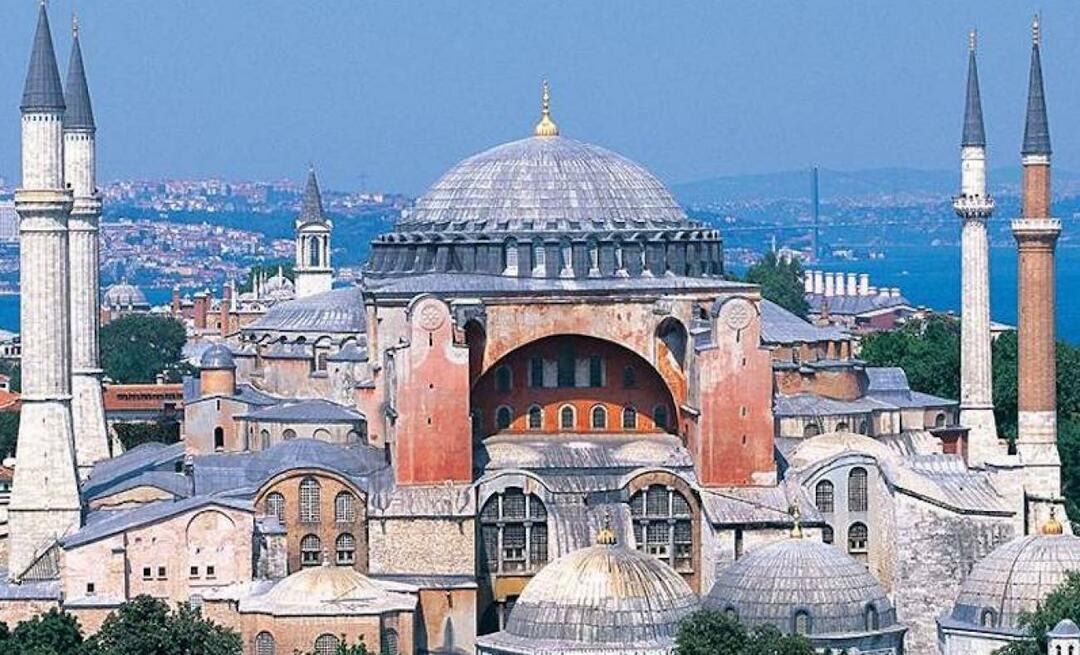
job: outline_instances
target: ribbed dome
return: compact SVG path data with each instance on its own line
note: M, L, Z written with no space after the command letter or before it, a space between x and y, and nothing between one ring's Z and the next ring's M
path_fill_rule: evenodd
M364 302L360 287L345 287L310 296L276 304L263 316L244 328L244 332L294 332L328 334L341 333L357 334L364 331L366 324Z
M112 285L105 292L102 303L106 308L133 308L138 309L149 308L149 304L145 296L138 287L123 281Z
M500 652L519 652L522 645L528 644L530 653L566 652L665 653L671 650L680 620L698 609L700 602L678 573L651 556L616 545L597 545L572 552L544 567L528 584L513 607L505 631L484 638L488 646Z
M200 369L205 370L231 370L236 368L235 362L231 351L228 346L221 344L214 344L205 350L200 359Z
M306 607L319 603L350 600L370 600L382 596L385 592L366 577L351 567L333 566L325 563L321 566L306 568L284 579L265 594L266 601L273 603L279 607L292 606Z
M1064 581L1069 571L1080 571L1080 537L1068 535L1030 535L1014 539L998 547L977 563L963 584L951 614L951 619L975 625L984 625L984 615L988 610L993 613L986 616L992 627L1009 630L1017 630L1020 613L1032 610Z
M880 629L888 629L896 623L895 611L881 586L864 566L835 547L812 539L786 539L752 552L729 566L720 576L705 600L705 606L724 611L734 610L741 621L748 626L771 625L786 633L793 631L796 612L803 611L809 614L811 636L867 632L867 609L872 606L876 612Z
M417 201L414 208L398 222L398 232L453 232L457 233L595 231L662 229L688 225L687 217L661 182L639 165L604 148L561 137L532 137L498 146L464 160L449 170Z

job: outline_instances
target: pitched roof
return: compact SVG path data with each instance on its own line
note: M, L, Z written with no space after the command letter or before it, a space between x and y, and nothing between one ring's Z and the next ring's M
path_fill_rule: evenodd
M64 96L54 50L47 13L43 2L40 8L37 27L33 43L31 57L20 107L21 111L64 110L65 106Z
M79 37L76 30L73 40L68 70L67 81L64 96L66 107L64 118L64 128L69 129L95 129L95 124L85 72Z
M824 341L847 341L852 337L844 331L831 326L821 327L814 325L772 302L764 299L761 303L761 316L762 322L761 341L768 344L813 343Z
M86 525L76 532L62 539L63 547L68 548L92 542L137 527L159 522L190 511L194 511L209 506L216 506L248 512L253 512L252 502L220 497L201 496L170 502L157 502L144 505L128 510L99 510L88 515Z
M1029 80L1028 100L1023 144L1021 155L1051 155L1050 139L1041 66L1040 48L1037 41L1033 44Z
M238 417L239 419L255 421L301 423L331 423L354 422L364 420L364 415L351 408L323 399L300 399L260 408Z
M969 64L967 84L964 123L962 141L962 146L985 147L986 143L981 103L975 49L971 48L969 56Z

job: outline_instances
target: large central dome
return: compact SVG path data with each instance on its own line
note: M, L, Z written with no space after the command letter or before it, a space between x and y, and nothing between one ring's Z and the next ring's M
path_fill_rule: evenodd
M377 278L440 273L555 279L718 276L723 274L721 242L718 232L689 219L662 183L641 166L607 149L559 136L559 129L551 118L545 84L541 118L532 137L500 145L463 160L446 172L398 221L395 231L374 239L366 273Z
M644 229L664 229L687 225L687 217L663 184L641 166L609 150L563 137L529 137L498 146L461 161L440 178L416 203L415 208L398 222L398 231L481 232L523 232Z

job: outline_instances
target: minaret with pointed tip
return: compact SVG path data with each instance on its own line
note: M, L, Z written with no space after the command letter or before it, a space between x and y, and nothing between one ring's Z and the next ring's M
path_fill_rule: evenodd
M986 175L986 143L981 104L976 57L976 33L973 29L969 35L969 59L964 120L961 145L961 189L954 201L954 209L962 224L962 266L961 379L960 424L969 428L968 447L968 463L981 468L986 462L1006 453L998 437L992 399L992 373L989 298L989 269L987 223L994 209L994 202L987 192Z
M1057 501L1061 496L1060 459L1056 444L1055 287L1055 247L1062 228L1060 221L1050 216L1050 169L1051 151L1040 54L1040 25L1037 15L1032 26L1033 39L1026 119L1022 152L1022 216L1012 222L1011 228L1018 247L1018 425L1017 450L1024 468L1025 490L1029 497L1040 500Z
M296 297L300 298L330 291L332 284L332 270L330 262L330 240L332 224L324 214L321 196L313 165L310 169L299 215L296 221L296 259L294 268Z
M72 193L65 185L63 130L65 99L56 62L46 9L42 3L21 105L22 153L22 182L14 197L20 220L20 301L22 360L22 403L12 495L9 509L10 525L9 577L17 580L58 539L80 526L80 498L75 458L71 408L71 353L69 317L68 219L72 206Z
M100 321L99 246L99 223L102 205L96 186L96 129L84 67L77 18L73 18L73 40L65 91L64 138L65 178L75 197L69 223L70 310L72 349L72 408L77 464L84 478L94 463L109 457L109 441L104 411L98 345L98 330Z

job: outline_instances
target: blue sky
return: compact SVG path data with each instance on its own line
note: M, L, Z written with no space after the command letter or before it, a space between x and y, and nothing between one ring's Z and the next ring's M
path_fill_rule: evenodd
M416 194L452 163L481 149L529 134L538 112L540 78L551 77L554 116L567 136L605 145L645 164L668 183L713 176L800 168L814 162L839 170L893 165L943 169L957 165L968 27L978 25L984 105L993 166L1015 165L1021 137L1030 44L1029 23L1034 8L1044 12L1044 67L1056 164L1080 169L1080 84L1067 73L1080 55L1080 4L1066 0L1042 0L1038 6L1015 0L916 0L594 1L304 0L51 0L50 10L61 68L66 69L72 8L81 14L84 51L99 127L100 177L218 176L236 179L302 178L308 161L315 161L328 187L357 188L366 174L369 186ZM18 105L32 36L37 0L0 0L0 174L13 179L18 173Z

